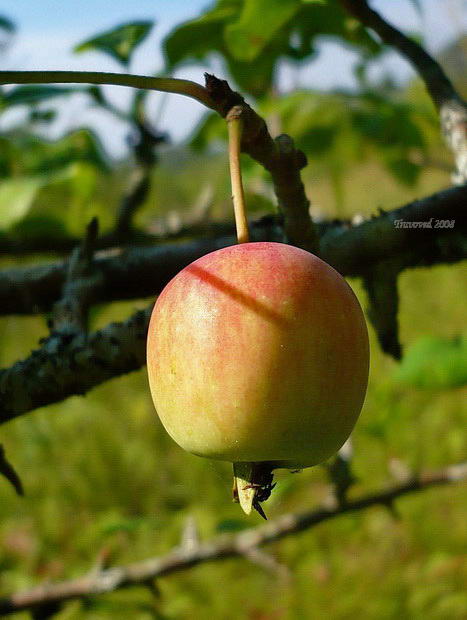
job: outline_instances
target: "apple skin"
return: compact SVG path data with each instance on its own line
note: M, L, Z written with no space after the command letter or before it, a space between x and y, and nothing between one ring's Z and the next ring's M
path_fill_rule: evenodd
M205 457L235 462L268 462L273 467L300 468L320 463L337 451L350 435L361 409L367 386L369 362L368 334L362 310L352 290L340 274L316 256L293 246L271 242L255 242L226 247L201 257L179 272L168 284L157 299L150 322L147 347L147 364L152 397L162 424L177 444L187 451Z

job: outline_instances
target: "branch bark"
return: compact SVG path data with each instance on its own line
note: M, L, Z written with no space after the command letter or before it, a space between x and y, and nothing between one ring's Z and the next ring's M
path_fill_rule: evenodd
M217 561L234 557L248 557L256 554L259 547L312 528L321 523L347 513L359 511L374 506L391 507L395 500L405 495L427 489L431 487L458 482L467 479L467 462L449 466L434 472L424 472L386 490L365 496L359 499L338 504L332 507L324 507L299 514L286 514L263 525L245 530L234 536L219 536L206 543L198 543L189 546L183 545L174 549L164 556L152 558L126 566L120 566L92 572L85 576L55 584L48 583L31 590L16 593L0 599L0 614L6 615L26 610L36 609L53 603L62 604L70 600L99 595L132 586L145 585L156 578L184 570L203 563Z
M384 20L377 12L371 9L366 0L340 0L343 7L364 25L375 31L381 38L383 42L399 51L412 65L422 79L440 115L441 129L447 143L454 155L457 171L453 178L454 183L461 184L467 182L467 106L465 102L457 92L440 65L417 43Z
M399 271L406 268L454 262L464 259L467 254L465 207L467 200L467 184L445 190L353 226L348 221L321 225L321 257L345 276L354 277L364 276L373 265L383 260L397 259ZM209 252L235 243L234 235L151 247L135 247L95 253L94 269L102 275L101 286L93 288L93 304L156 295L175 274L192 261ZM17 314L33 314L49 311L61 292L67 268L66 262L0 271L0 315ZM253 240L282 240L281 228L275 218L262 218L251 230ZM407 222L432 222L432 229L397 228L396 220ZM454 229L434 228L437 219L455 221Z
M82 395L92 388L112 378L141 368L145 363L145 346L148 323L152 306L137 312L124 322L113 323L87 336L84 332L76 333L52 333L50 337L44 340L40 349L33 351L29 357L0 372L0 424L5 422L33 409L60 401L72 395Z
M369 283L377 265L390 264L390 278L406 268L456 262L467 257L467 233L464 212L467 195L467 186L452 188L354 226L349 223L328 226L321 239L322 257L345 276L362 276ZM83 333L54 334L26 359L0 371L0 423L10 420L30 410L56 402L75 394L83 394L93 387L111 378L140 368L145 362L145 338L150 309L139 312L125 322L113 324L88 336ZM85 299L87 304L156 295L175 274L198 257L235 242L235 236L152 248L133 248L93 259L93 284ZM69 266L67 262L3 272L0 278L0 308L3 313L36 313L50 310L61 293ZM377 312L385 313L384 296L375 293L372 308L382 347L389 352L398 356L396 310L392 313L390 323L381 320ZM274 218L267 218L252 227L252 239L257 240L275 240L281 229ZM437 219L453 220L456 227L452 229L397 228L394 222L428 222L433 219L433 227Z
M392 278L404 268L456 262L467 257L467 233L464 214L467 186L453 188L367 221L357 226L345 225L332 226L322 235L322 257L347 276L360 276L369 281L377 265L383 265L383 272L377 275L384 284L384 264L391 264L387 276ZM75 394L83 394L93 387L111 378L140 368L145 362L145 336L150 312L149 308L120 323L115 323L86 337L81 334L48 339L26 359L0 371L0 423L8 421L30 410L56 402ZM174 275L189 263L206 253L235 242L235 236L223 238L152 248L130 249L116 256L101 257L94 260L94 268L101 284L92 288L94 303L156 295ZM0 280L0 306L4 312L36 312L50 309L60 293L66 273L66 263L11 271ZM378 312L385 313L385 297L375 293L372 307L382 346L392 354L397 342L395 312L391 314L389 322L380 320ZM395 228L394 221L435 221L436 217L456 220L454 229ZM252 228L252 239L261 240L275 238L275 220L267 220Z

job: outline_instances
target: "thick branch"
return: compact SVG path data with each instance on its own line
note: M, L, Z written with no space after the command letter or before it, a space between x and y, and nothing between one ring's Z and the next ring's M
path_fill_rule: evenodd
M467 257L467 235L462 218L465 205L460 188L452 188L427 199L412 203L396 211L383 214L356 227L332 227L322 237L323 257L345 275L370 278L377 263L387 264L391 257L391 276L407 267L454 262ZM81 336L60 340L60 346L52 339L46 340L42 347L28 358L0 372L0 424L33 409L58 401L74 394L82 394L91 388L111 378L139 368L145 363L145 332L149 310L129 319L126 323L114 324L85 338ZM156 295L174 275L193 260L220 247L235 243L235 236L220 239L169 245L165 247L132 249L119 255L96 258L92 266L101 276L101 287L92 289L94 301L99 302ZM0 280L0 301L5 312L34 312L50 308L60 292L66 272L66 263L9 272L9 279ZM394 227L394 221L428 221L436 216L456 220L457 229L407 229ZM253 240L274 239L274 222L268 220L260 226L252 226ZM380 329L382 341L394 342L394 334L384 322ZM372 307L374 311L382 305L384 315L384 295L377 294Z
M458 464L437 471L423 473L385 491L365 496L357 500L344 502L333 507L325 507L299 514L286 514L266 524L246 530L234 536L219 536L206 543L197 543L193 545L176 548L164 556L153 558L126 566L119 566L99 571L93 571L86 576L55 584L48 583L31 590L17 593L0 600L0 614L6 615L55 603L63 603L70 600L102 594L137 585L145 585L153 579L191 568L199 564L235 557L248 557L256 552L260 546L306 530L340 515L365 509L376 505L389 506L399 497L435 486L462 481L467 477L467 464Z
M110 324L104 328L87 336L82 332L57 337L55 333L43 341L41 348L34 351L26 360L18 362L11 367L0 372L0 424L33 409L60 401L72 395L82 395L92 388L112 378L140 368L145 364L145 346L148 323L152 305L145 310L137 312L125 322Z
M375 11L369 7L367 0L340 0L345 9L363 24L376 32L386 44L395 48L410 62L423 80L432 99L439 111L442 131L448 145L454 153L457 169L454 182L459 184L467 182L467 106L455 89L441 67L426 51L423 47L388 23Z
M465 207L467 200L467 185L447 189L354 226L349 223L327 224L321 227L321 257L345 276L355 277L367 274L369 267L382 260L397 259L400 271L405 268L455 262L464 259L467 254ZM108 253L98 253L94 261L94 269L102 274L102 285L93 289L94 303L100 303L156 295L174 275L190 262L211 251L235 243L233 236L150 247L135 247ZM31 314L49 311L60 294L66 273L67 262L23 268L11 269L0 272L0 314ZM251 228L252 240L279 240L281 233L276 221L266 217ZM408 222L432 220L432 229L396 228L395 220ZM454 229L434 228L437 219L455 220Z

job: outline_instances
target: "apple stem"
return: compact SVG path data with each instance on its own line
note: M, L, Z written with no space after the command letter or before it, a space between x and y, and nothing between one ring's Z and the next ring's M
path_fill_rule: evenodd
M229 147L229 161L233 201L238 243L245 243L249 242L249 234L246 213L245 199L242 181L240 159L242 128L243 122L241 117L242 113L242 106L234 106L225 117L228 125Z

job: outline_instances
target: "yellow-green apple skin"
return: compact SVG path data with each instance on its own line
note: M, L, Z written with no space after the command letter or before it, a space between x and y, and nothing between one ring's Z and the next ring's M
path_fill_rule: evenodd
M168 284L157 299L150 322L147 347L147 361L151 393L160 420L171 437L186 451L205 457L235 462L270 462L276 467L304 467L320 463L338 450L349 436L359 415L366 392L369 362L368 334L362 310L352 290L338 272L314 255L290 245L271 242L255 242L227 247L201 257L178 273Z

